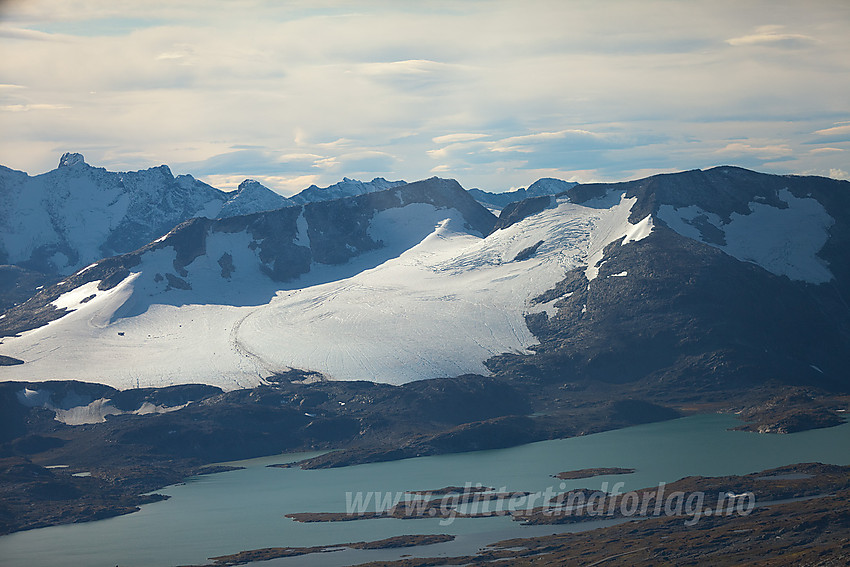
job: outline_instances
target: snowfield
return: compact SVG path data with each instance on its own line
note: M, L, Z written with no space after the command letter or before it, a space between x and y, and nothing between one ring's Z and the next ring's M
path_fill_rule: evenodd
M782 209L758 202L750 202L750 213L745 216L734 212L727 224L717 215L693 205L676 209L668 204L659 206L658 217L672 229L682 235L716 247L739 260L753 263L776 275L785 276L791 279L817 284L828 282L834 278L825 261L817 256L829 238L829 229L835 222L818 201L812 198L798 198L786 189L779 191L779 196L789 207ZM712 227L716 233L722 235L722 243L704 234L699 227L700 223Z
M627 221L633 201L617 193L581 206L554 197L548 209L485 237L466 229L460 212L417 203L376 213L371 225L370 236L383 241L386 247L360 255L342 266L316 265L301 278L283 285L272 282L259 269L260 261L246 233L219 233L207 243L207 252L186 267L192 290L180 289L161 276L173 263L175 252L169 247L148 252L133 273L112 290L99 291L95 281L61 296L55 305L74 310L67 316L15 338L4 339L0 352L27 361L24 365L3 368L3 380L73 379L107 384L120 389L202 382L228 389L256 386L273 373L293 368L315 371L336 380L363 380L399 384L415 380L471 373L488 374L483 361L503 352L523 353L537 341L524 324L530 300L555 285L571 269L587 265L589 277L595 276L605 245L620 239L624 245L647 236L652 229L651 217L634 226ZM235 269L225 278L217 258L229 252ZM532 256L516 261L518 254L542 242ZM533 311L555 311L546 305L533 307Z

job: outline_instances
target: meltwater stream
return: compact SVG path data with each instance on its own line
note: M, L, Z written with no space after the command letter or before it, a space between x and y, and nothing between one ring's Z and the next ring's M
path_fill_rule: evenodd
M289 462L303 456L275 456L239 462L246 469L187 479L185 483L157 491L172 496L169 500L146 505L137 513L105 520L21 532L0 538L0 563L6 566L34 567L59 565L156 566L204 564L211 557L265 547L311 546L381 539L397 535L450 533L459 536L454 550L448 543L395 553L457 554L457 545L465 543L473 553L478 546L509 537L541 535L541 528L522 527L508 518L456 519L448 525L437 519L394 520L384 519L308 524L292 522L285 513L346 511L346 493L391 493L475 484L513 491L544 491L550 487L557 492L574 488L600 488L602 483L624 482L623 491L653 486L691 475L713 476L748 473L802 461L850 465L850 424L788 435L765 435L727 430L741 423L729 415L701 415L575 438L542 442L506 449L419 458L325 470L269 468L268 464ZM600 467L636 468L636 473L562 482L550 476L562 471ZM297 565L326 564L331 560L366 561L376 556L331 553L298 558ZM289 565L295 563L279 560L267 565ZM542 527L550 533L564 529Z

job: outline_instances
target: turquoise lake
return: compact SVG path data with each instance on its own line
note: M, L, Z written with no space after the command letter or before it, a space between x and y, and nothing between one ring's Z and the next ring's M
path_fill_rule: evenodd
M302 456L275 456L239 462L246 469L187 479L185 483L156 491L171 496L169 500L144 506L138 513L100 521L32 530L0 538L0 563L6 566L34 567L59 565L156 566L204 564L212 556L265 547L310 546L380 539L397 535L446 533L458 535L458 542L420 548L425 555L458 554L501 539L561 531L565 529L523 527L507 518L457 519L447 525L436 519L408 520L383 519L311 524L297 523L283 516L288 513L318 511L346 511L346 492L393 493L410 490L430 490L451 485L478 484L513 491L562 491L580 487L593 488L624 482L623 491L647 487L693 475L713 476L748 473L798 462L850 463L850 424L788 435L762 435L727 430L741 423L730 415L701 415L575 438L535 443L507 449L428 457L324 470L270 468L265 465L292 461ZM411 550L333 554L259 563L255 565L326 565L393 557ZM637 469L635 473L562 482L550 476L562 471L598 467L624 467Z

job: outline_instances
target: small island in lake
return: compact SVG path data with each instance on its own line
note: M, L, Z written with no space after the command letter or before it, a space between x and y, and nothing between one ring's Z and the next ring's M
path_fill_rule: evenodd
M375 541L368 542L364 541L344 544L307 547L295 547L267 548L244 551L234 554L209 558L213 562L201 567L232 567L260 561L266 561L279 558L294 557L318 553L327 553L341 550L345 548L366 550L387 549L422 546L453 541L456 536L445 534L436 534L432 535L409 535L397 536Z
M431 490L406 491L407 494L424 496L439 495L464 495L482 492L487 492L494 491L495 488L479 486L468 486L464 487L454 486L449 486L447 487Z
M608 467L604 467L602 468L592 468L561 472L552 476L561 480L572 480L588 478L599 476L608 475L633 474L637 469L630 468Z

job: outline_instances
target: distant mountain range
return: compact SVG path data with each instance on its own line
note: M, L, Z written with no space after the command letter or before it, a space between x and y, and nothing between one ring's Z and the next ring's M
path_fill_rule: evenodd
M0 198L4 204L0 217L0 263L20 265L28 269L48 273L69 274L101 258L132 251L167 232L178 223L195 216L215 216L227 200L226 194L187 175L174 177L167 165L136 172L117 173L88 165L81 154L67 153L62 156L57 169L32 177L23 172L0 167Z
M381 177L365 182L346 178L328 187L312 185L288 199L250 178L243 181L235 192L227 193L186 175L174 176L166 165L134 172L113 172L87 164L80 153L66 153L61 158L57 169L35 176L0 166L0 198L5 205L0 212L0 265L18 266L16 271L0 268L0 288L12 288L17 281L42 274L68 275L102 258L131 252L162 236L181 222L196 217L225 218L382 191L404 185L406 181L388 181ZM486 201L489 208L497 210L508 203L525 198L526 189L502 194L471 190L473 197ZM551 179L542 179L529 188L528 195L553 194L569 188L571 184ZM21 268L27 272L27 277L20 274Z
M846 389L850 360L850 257L850 183L823 178L767 175L733 167L717 167L612 184L573 185L545 179L526 190L544 194L506 204L497 219L455 181L435 178L401 186L378 178L370 185L345 179L331 193L358 191L353 196L216 219L227 202L214 197L195 202L208 216L189 220L130 253L97 261L0 316L0 355L24 363L0 369L2 379L71 379L99 382L121 389L201 382L229 390L253 386L295 369L337 380L361 380L399 384L416 380L476 373L529 383L562 384L565 392L599 382L655 393L676 391L680 399L768 381ZM258 183L246 181L230 199L236 212L275 205ZM80 160L51 173L74 178L105 174ZM199 181L171 179L177 186L193 186Z
M41 273L67 275L101 258L130 252L163 235L181 222L195 217L222 218L377 191L403 185L403 181L390 182L378 177L369 183L346 179L325 189L313 186L290 198L286 198L252 180L243 181L236 192L226 193L186 175L174 176L166 165L134 172L112 172L87 164L80 153L66 153L61 158L57 169L35 176L0 166L0 198L5 205L0 212L0 264L10 264Z
M217 214L217 218L224 218L316 202L332 200L384 190L404 185L406 181L388 181L380 176L369 182L364 182L347 178L337 183L324 188L312 185L292 197L284 197L254 180L248 179L243 181Z

